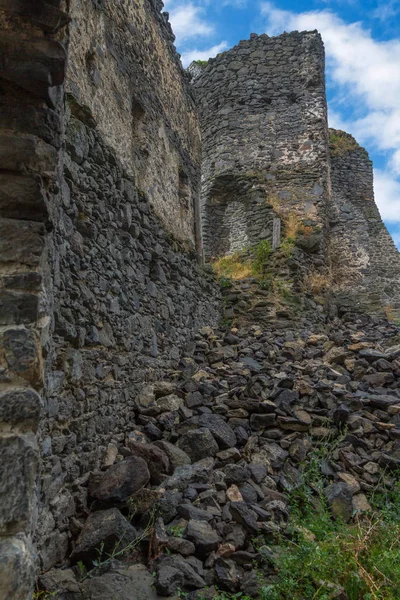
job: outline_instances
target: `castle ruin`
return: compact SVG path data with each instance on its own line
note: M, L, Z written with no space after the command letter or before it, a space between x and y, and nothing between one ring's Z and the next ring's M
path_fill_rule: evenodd
M145 385L157 381L178 362L183 348L200 327L219 322L219 289L211 273L200 265L203 253L208 260L265 240L274 243L274 223L284 223L286 214L295 214L312 232L299 248L305 269L348 271L350 275L330 297L337 314L349 311L383 312L385 306L400 311L400 257L381 219L373 197L372 167L366 152L353 142L341 153L330 147L325 89L323 44L318 32L293 32L276 37L254 36L198 68L193 77L182 68L166 13L160 0L119 1L6 0L0 1L0 128L0 230L1 444L0 563L3 572L0 590L6 600L29 600L37 568L45 572L63 561L71 549L71 522L85 507L84 489L90 473L99 468L111 438L122 442L127 431L135 428L135 400ZM146 433L153 426L144 416L140 423Z

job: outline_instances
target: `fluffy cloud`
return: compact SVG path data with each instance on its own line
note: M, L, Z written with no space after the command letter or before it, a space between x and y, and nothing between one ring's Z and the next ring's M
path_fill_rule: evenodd
M374 187L376 198L378 199L380 212L382 217L386 222L395 223L400 225L400 182L395 179L386 171L375 169L374 172Z
M181 59L185 68L194 60L207 60L211 57L215 57L219 53L227 49L229 44L225 41L222 42L209 48L205 50L190 49L183 52Z
M201 7L192 3L188 3L176 5L174 2L169 2L165 4L165 9L170 10L170 21L172 25L174 33L179 41L181 43L190 38L201 36L210 36L214 31L214 26L204 18L204 8Z
M387 169L375 171L375 189L377 202L384 220L400 223L400 183L396 178L400 173L400 39L385 41L378 41L372 38L371 33L359 22L348 24L329 9L297 13L279 9L270 2L263 2L261 11L266 20L266 31L274 35L286 30L319 30L325 43L328 75L335 93L330 110L330 122L333 126L345 129L353 134L359 142L386 155Z

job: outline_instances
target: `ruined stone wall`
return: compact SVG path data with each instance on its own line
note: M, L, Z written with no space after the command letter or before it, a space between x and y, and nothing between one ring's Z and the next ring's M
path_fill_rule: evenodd
M148 435L157 435L157 422L151 412L147 418L138 415L136 398L146 382L161 378L166 370L176 364L188 340L200 326L217 321L217 291L212 279L197 263L195 254L188 255L167 231L148 200L122 166L91 118L81 121L82 113L73 102L67 112L62 200L59 205L52 238L54 311L53 343L48 363L46 394L47 414L41 430L43 466L40 515L37 531L42 569L46 570L63 559L69 552L71 518L87 516L87 478L90 472L101 467L109 443L119 444L137 424L148 425Z
M59 186L63 85L66 65L65 36L66 14L61 10L62 2L19 2L3 0L0 6L0 308L0 597L9 600L29 600L32 596L36 558L32 537L37 521L37 477L39 458L36 434L43 408L42 395L44 383L43 356L48 343L52 310L47 266L48 250L48 234L52 226L53 210L58 201Z
M199 326L217 321L218 290L211 276L197 263L200 239L195 215L200 173L200 139L193 99L173 44L173 36L158 1L128 2L70 2L72 22L59 8L62 2L0 2L1 35L0 84L1 89L0 254L1 277L0 292L0 443L2 450L0 520L0 597L30 600L36 569L47 569L68 556L71 530L76 532L79 517L86 517L87 480L90 471L102 464L109 441L119 443L137 422L136 397L147 381L157 378L177 364L185 345ZM158 434L153 414L139 417L152 436ZM70 58L64 92L67 54Z
M324 227L324 207L328 192L328 168L327 115L324 72L324 51L322 41L317 32L294 32L271 38L264 34L260 36L252 35L250 41L243 41L231 50L211 59L200 75L196 72L193 83L200 108L203 148L202 192L201 196L204 244L208 256L223 254L272 236L272 219L277 213L283 216L293 212L313 227Z
M350 134L330 129L331 137L330 153L332 190L331 201L328 206L329 220L329 260L340 310L366 310L371 313L386 311L390 317L395 316L400 310L400 255L381 218L374 199L372 163L365 149L361 148Z
M163 5L159 0L120 0L114 3L103 0L70 0L71 17L69 62L66 88L76 99L79 105L88 107L105 141L112 148L128 175L134 176L138 187L146 195L167 229L177 237L193 246L196 238L194 220L199 190L199 168L201 152L197 113L186 74L173 45L174 36L166 17L160 11ZM199 229L196 239L200 250Z

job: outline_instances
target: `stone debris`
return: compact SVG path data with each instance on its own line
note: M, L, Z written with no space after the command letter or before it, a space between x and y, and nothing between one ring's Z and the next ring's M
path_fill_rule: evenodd
M81 483L80 498L86 497L86 520L74 544L69 563L73 568L43 576L44 583L53 577L74 594L69 597L82 600L99 588L98 597L124 574L129 580L135 569L154 574L151 597L172 597L182 590L192 598L207 598L214 586L229 593L242 592L256 599L259 589L254 567L256 563L268 580L274 569L264 557L272 552L277 535L285 530L289 516L287 494L302 483L302 464L314 450L328 444L333 450L319 465L323 491L334 517L349 522L355 515L371 510L367 495L376 486L385 471L387 478L400 463L400 355L395 349L399 339L398 328L386 322L364 317L328 324L303 318L302 322L290 321L260 325L249 324L227 331L204 327L180 362L180 370L152 387L152 398L173 398L161 421L159 412L150 415L145 402L136 402L136 430L126 433L125 442L114 447L113 439L105 450L104 470L92 474L88 482ZM116 545L129 547L128 553L95 569L93 577L80 583L76 563L82 560L89 569L99 547L112 556ZM266 543L263 562L253 538L262 535ZM382 372L391 376L377 386L371 376ZM363 345L356 344L362 330ZM110 453L116 462L108 467Z

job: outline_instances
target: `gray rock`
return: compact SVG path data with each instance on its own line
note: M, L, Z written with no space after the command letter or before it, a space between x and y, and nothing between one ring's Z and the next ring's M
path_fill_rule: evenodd
M334 518L341 518L344 522L348 522L351 518L353 513L352 494L349 487L346 483L338 482L340 483L335 483L327 487L324 491L325 496Z
M239 590L243 576L243 571L233 560L221 558L218 558L215 563L216 583L221 589L231 593L235 593Z
M150 478L150 473L144 459L139 457L132 456L112 466L99 478L94 478L89 487L89 492L92 497L98 500L110 502L121 502L125 500L130 496L137 492L149 482Z
M253 535L257 534L258 530L257 517L255 512L250 509L248 505L244 502L232 502L230 505L230 510L233 518L236 522L244 527L249 533Z
M191 430L185 433L179 440L178 445L182 450L188 454L193 462L199 461L207 457L215 456L219 449L218 445L209 430L205 428L201 428L199 429Z
M156 570L156 587L159 592L165 593L166 583L171 581L175 582L175 577L173 574L174 569L178 570L183 576L183 587L190 590L199 589L205 587L206 582L184 558L179 556L175 556L171 557L166 557L162 559ZM174 591L174 582L173 585L169 585L168 588L170 593Z
M151 484L160 484L167 476L170 472L170 462L166 453L159 447L154 444L148 444L139 442L129 439L127 443L128 447L135 457L139 457L144 460L150 473Z
M205 413L196 419L200 427L208 429L218 444L219 448L223 450L235 446L236 442L236 437L234 432L232 429L220 415Z
M168 457L170 462L171 467L171 471L174 472L176 468L184 465L191 464L191 459L187 453L177 446L168 442L161 440L153 443L154 445L162 449Z
M87 579L81 585L84 600L161 600L154 586L154 579L144 565L139 564L130 566L122 565L114 570L103 575ZM178 600L178 596L174 595L170 600ZM171 594L175 593L172 589Z
M92 568L92 561L99 556L96 555L102 546L104 553L110 554L117 549L120 550L133 543L137 537L137 533L135 529L122 515L116 508L110 509L93 513L88 517L76 543L76 545L71 555L71 561L75 563L82 560L88 567Z
M187 539L194 543L196 550L196 555L200 558L204 559L212 552L218 548L219 540L219 536L209 523L202 521L191 520L187 526L186 535Z

